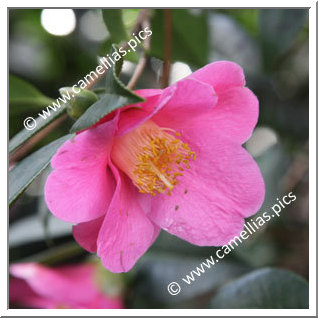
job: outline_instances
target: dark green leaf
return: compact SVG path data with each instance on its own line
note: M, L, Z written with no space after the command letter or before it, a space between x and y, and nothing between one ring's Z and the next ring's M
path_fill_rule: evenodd
M70 139L73 135L69 134L53 142L38 150L18 163L9 173L9 204L11 205L17 197L23 193L23 192L42 171L47 167L50 162L51 158L57 150L66 140Z
M121 42L125 42L129 40L128 34L130 33L132 28L135 24L139 11L139 9L127 9L123 10L117 9L102 9L103 17L104 21L110 33L110 35L102 44L98 51L99 55L104 56L110 51L113 43L120 44ZM130 61L134 63L138 63L138 56L136 52L130 49L130 52L126 51L125 59Z
M172 10L172 61L182 61L191 65L198 67L205 65L208 61L208 33L207 12L203 10L193 13L186 9ZM158 58L163 59L164 53L164 13L162 9L156 9L152 21L151 52L151 54Z
M119 43L123 41L126 41L128 38L122 16L122 10L120 9L103 9L102 12L104 21L110 34L112 39L115 43Z
M106 78L106 86L105 95L102 96L100 100L99 100L87 109L83 115L75 122L71 129L71 132L75 132L83 130L93 125L106 115L117 109L122 107L128 105L144 101L145 100L134 93L129 89L119 80L118 75L120 71L123 59L121 59L107 71ZM114 45L112 48L111 54L116 51L116 47Z
M23 80L17 77L10 74L9 79L9 97L10 111L10 115L15 115L24 113L28 113L33 111L37 111L43 108L49 104L54 100L48 97L47 97L30 84Z
M301 277L291 272L285 270L269 268L265 268L263 269L257 270L230 283L221 288L215 295L211 302L211 308L248 309L254 308L257 309L304 309L308 308L308 283Z
M116 42L112 37L109 37L108 39L103 42L98 50L98 54L101 56L106 56L106 55L111 49L113 43L117 43ZM126 51L127 53L125 56L125 60L127 60L131 62L136 63L138 62L138 55L136 51L130 50L130 52Z
M207 253L205 258L199 257L193 257L177 256L173 254L165 253L151 253L144 256L136 266L135 271L135 281L134 285L136 297L141 298L148 302L167 305L178 303L182 301L186 301L193 298L212 291L221 285L247 272L251 268L231 262L223 261L208 268L202 266L204 273L199 276L193 275L194 281L189 278L190 272L197 269L209 257ZM171 296L167 289L168 284L172 282L178 282L181 288L181 292L177 295ZM182 280L183 278L187 281Z
M34 135L43 129L47 126L52 122L63 115L66 111L66 107L67 106L63 105L56 111L50 110L50 116L49 116L45 119L41 117L40 116L35 119L36 121L36 127L32 130L28 130L25 128L22 130L11 139L9 143L9 152L11 153Z
M98 96L93 92L88 90L82 89L81 88L80 92L73 96L66 104L68 115L74 119L78 119L89 107L90 106L98 100ZM73 91L71 87L64 87L59 89L61 96L63 96L63 94L68 95L72 95Z
M270 67L276 60L279 56L287 51L297 39L297 36L302 29L308 16L308 9L264 9L260 11L260 37L263 50L263 55L265 67Z

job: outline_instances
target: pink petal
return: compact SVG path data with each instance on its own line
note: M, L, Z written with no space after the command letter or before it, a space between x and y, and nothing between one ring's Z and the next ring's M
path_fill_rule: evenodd
M163 111L157 114L153 119L159 126L166 125L182 133L184 128L190 128L195 130L199 127L207 131L213 131L213 133L223 135L241 144L248 140L252 133L258 119L259 109L259 105L257 97L247 87L236 87L222 91L218 96L218 104L209 112L200 114L191 118L184 118L182 112L175 116L176 120L172 120L167 122L166 118L172 118L173 112L166 108L164 112ZM170 116L165 113L170 111L171 115Z
M126 272L130 270L141 256L145 253L159 233L158 227L150 221L143 210L138 200L138 191L129 178L121 173L115 167L111 167L117 180L117 187L114 196L99 233L97 244L97 254L101 259L104 266L109 270L113 272Z
M118 125L117 135L119 136L127 133L135 128L152 117L156 113L170 101L174 94L175 88L164 90L162 94L157 94L151 95L152 91L158 91L156 90L142 90L138 91L138 94L146 99L146 101L138 104L134 104L134 108L133 106L126 109L120 113L120 117Z
M97 247L96 243L100 228L103 222L104 218L104 216L100 217L91 221L81 223L77 225L73 226L73 235L75 239L83 248L92 253L96 252L97 251Z
M176 88L173 96L164 107L161 108L159 112L153 114L154 121L158 121L160 126L167 127L176 128L180 126L186 126L188 122L193 120L194 118L201 117L202 114L206 114L212 111L217 104L218 98L213 88L209 85L205 84L193 79L184 79L174 84Z
M148 98L147 99L150 97L157 96L161 95L163 90L161 89L142 89L134 91L134 93L144 98Z
M94 265L90 264L76 265L69 265L53 269L34 263L26 263L22 264L10 265L10 270L11 274L25 280L35 293L39 296L52 302L52 308L57 307L60 305L69 308L121 308L122 306L120 300L110 298L100 293L94 283ZM98 307L100 306L107 306L105 307Z
M25 281L21 279L15 278L11 278L9 281L9 301L10 305L15 304L20 306L24 306L26 308L34 308L38 309L43 308L43 309L56 308L56 304L55 302L35 293Z
M112 175L107 166L107 162L113 139L114 132L117 124L117 117L111 121L85 131L77 135L74 139L63 144L59 149L52 159L51 163L54 170L48 177L45 188L45 196L46 202L51 212L59 218L65 221L78 223L93 220L105 214L113 194L114 188L114 180Z
M212 110L217 103L217 97L212 87L193 79L184 79L165 89L163 91L161 95L152 95L148 97L146 102L139 105L143 108L130 108L129 110L122 112L120 117L118 135L120 135L128 132L157 114L162 118L162 127L168 127L183 124L187 121L199 116L202 114ZM148 94L146 90L138 91L139 95Z
M193 78L207 84L212 85L217 94L221 91L228 88L233 87L240 87L245 86L245 80L244 73L241 67L237 64L233 62L227 61L216 61L218 62L211 63L191 74L188 78Z
M49 268L39 264L33 263L25 263L23 264L17 264L11 265L10 270L11 274L26 281L29 285L37 294L47 298L58 303L65 304L71 304L85 302L87 298L91 298L96 293L93 289L90 280L92 277L92 267L86 267L80 271L81 276L76 275L79 271L75 271L72 277L65 275L57 270Z
M253 93L252 91L245 87L239 88L237 87L226 90L219 94L219 101L216 107L212 111L208 119L204 121L204 125L212 127L214 132L224 135L237 142L242 143L249 139L257 122L259 113L259 105L257 97ZM199 125L202 125L202 121L200 124Z
M162 195L155 196L152 202L152 209L148 216L158 225L172 234L197 245L221 245L225 244L242 230L244 223L244 218L253 215L260 208L264 198L264 183L258 167L250 155L239 145L219 135L197 128L184 131L184 136L191 148L196 151L197 159L190 163L190 169L185 171L183 176L179 177L180 183L172 191L172 196Z

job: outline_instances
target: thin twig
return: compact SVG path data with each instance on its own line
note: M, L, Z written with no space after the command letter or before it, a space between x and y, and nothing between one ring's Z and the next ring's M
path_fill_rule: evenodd
M127 86L127 88L131 89L135 86L145 67L147 62L147 51L149 51L150 47L150 37L147 37L144 42L145 50L137 65L131 78ZM145 20L142 22L142 26L143 28L150 27L150 22L148 16L146 16Z
M307 152L308 146L308 142L307 142L302 152L296 155L295 159L293 161L289 166L287 171L281 180L279 184L280 190L281 188L283 192L285 192L293 190L302 179L307 172L308 170L308 156L306 152Z
M130 80L127 86L127 88L131 89L134 88L146 65L147 59L146 55L145 55L141 57Z
M170 72L171 54L172 36L172 14L170 9L165 9L164 12L164 60L163 71L162 84L162 88L166 88L169 84Z
M56 128L67 118L67 114L64 114L32 137L27 141L19 148L9 156L9 163L12 164L18 161L24 157L29 153L32 149L41 139L46 137L52 130Z

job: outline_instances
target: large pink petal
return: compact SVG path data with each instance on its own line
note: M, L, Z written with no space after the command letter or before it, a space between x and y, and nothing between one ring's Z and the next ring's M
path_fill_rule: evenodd
M190 169L185 171L183 176L179 177L180 183L172 191L171 196L163 195L156 195L152 202L152 209L148 216L158 225L172 234L197 245L221 245L225 244L242 230L244 223L244 218L252 215L258 211L264 199L264 184L260 171L251 156L238 144L230 140L203 130L198 127L195 131L191 129L184 131L185 139L192 149L196 151L197 159L190 163Z
M141 206L137 198L139 194L137 189L132 183L130 179L113 167L113 172L117 180L117 187L112 201L108 210L102 226L100 230L97 242L97 254L101 259L104 266L112 272L126 272L130 270L141 256L145 253L156 237L159 232L157 226L152 223L146 215Z
M181 124L186 125L186 122L193 119L194 117L198 117L202 114L211 111L217 103L218 98L214 90L211 86L193 79L184 79L163 90L161 95L151 95L144 90L138 92L141 96L149 94L149 97L145 96L147 98L146 102L140 104L140 108L130 108L120 114L119 127L117 134L120 135L128 132L157 114L160 114L160 118L164 118L163 122L163 126L166 127L176 126Z
M112 174L107 167L108 158L112 144L114 134L117 124L117 115L113 120L78 134L73 140L68 141L62 145L52 159L51 163L54 170L48 177L45 188L45 198L50 211L56 216L65 221L77 223L89 221L97 218L105 214L108 207L114 191L114 180Z
M93 253L97 251L97 246L96 244L99 232L100 229L104 219L104 216L100 217L91 221L81 223L77 225L73 226L73 235L76 241L84 248L88 251Z
M227 61L216 61L218 62L211 63L200 69L191 74L188 78L193 78L207 84L212 85L217 94L223 90L232 87L241 87L245 85L245 78L244 73L241 67L237 64L233 62Z
M226 90L219 94L219 101L217 105L208 116L196 125L207 125L206 129L213 129L213 132L229 137L231 140L236 141L242 144L250 137L257 122L259 113L259 103L257 98L252 91L245 87L237 87Z
M183 129L191 127L194 129L199 126L208 131L226 136L237 142L242 144L250 137L258 119L259 109L259 105L257 97L254 95L252 91L245 87L233 87L221 92L218 96L218 104L212 109L204 113L198 113L197 116L188 117L184 118L183 112L180 112L176 115L173 110L167 107L155 115L152 120L160 126L169 127L174 129L177 131L182 133Z

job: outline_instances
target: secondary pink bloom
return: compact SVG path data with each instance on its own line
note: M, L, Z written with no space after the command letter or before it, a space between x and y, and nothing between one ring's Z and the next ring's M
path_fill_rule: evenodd
M70 308L74 309L78 308L99 309L105 308L114 309L123 308L122 302L118 297L114 298L101 293L98 289L94 280L95 266L92 264L70 265L56 268L49 268L39 264L32 263L10 265L10 273L14 276L9 283L9 298L10 304L16 304L30 308L42 308L46 309L63 308Z
M52 159L51 164L54 170L47 180L45 191L46 201L53 214L64 221L78 223L73 229L74 236L78 243L89 251L97 253L106 268L114 272L129 271L155 240L161 228L191 243L202 246L219 246L225 244L243 229L245 218L254 214L260 207L264 198L264 183L260 172L252 157L240 146L249 138L258 119L258 100L246 86L243 71L236 63L221 61L203 67L186 78L165 89L146 89L135 92L145 98L145 102L128 106L111 114L89 129L77 134L75 138L63 144Z

